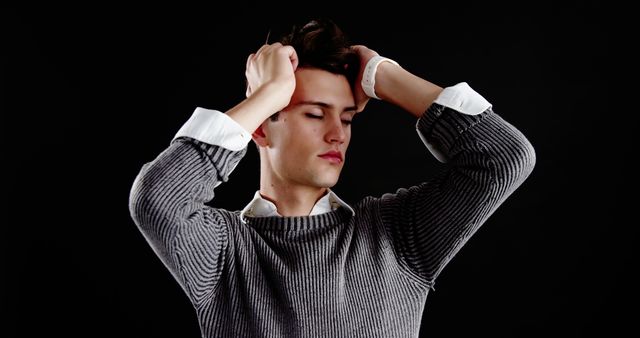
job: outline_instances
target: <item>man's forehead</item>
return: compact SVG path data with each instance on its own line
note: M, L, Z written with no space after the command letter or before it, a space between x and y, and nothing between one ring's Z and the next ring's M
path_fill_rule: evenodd
M355 106L355 103L351 87L349 83L344 75L336 74L323 70L315 68L298 68L295 73L296 79L296 87L291 101L292 105L297 104L319 103L324 105L324 108L333 108L341 110L350 107Z

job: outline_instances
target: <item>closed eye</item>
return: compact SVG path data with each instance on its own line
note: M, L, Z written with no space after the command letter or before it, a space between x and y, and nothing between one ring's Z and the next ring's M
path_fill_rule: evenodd
M310 113L305 113L305 117L306 116L310 118L317 119L323 119L323 116L321 115L317 115ZM346 125L351 125L352 123L352 121L350 120L342 120L342 124L343 123Z

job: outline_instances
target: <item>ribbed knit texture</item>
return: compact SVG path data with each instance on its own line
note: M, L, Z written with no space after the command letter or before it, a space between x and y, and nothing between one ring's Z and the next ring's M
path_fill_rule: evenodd
M246 224L239 219L240 212L212 208L204 204L213 198L215 183L228 181L230 172L246 153L246 149L236 152L184 137L175 139L157 158L143 166L132 187L130 198L130 210L133 219L154 250L184 290L195 307L203 337L417 337L428 292L444 267L480 226L529 175L535 165L535 152L528 140L515 128L490 109L479 115L466 115L433 103L418 123L419 129L429 142L436 145L449 159L442 171L422 184L378 197L366 197L354 206L355 216L343 208L324 214L311 216L246 218Z

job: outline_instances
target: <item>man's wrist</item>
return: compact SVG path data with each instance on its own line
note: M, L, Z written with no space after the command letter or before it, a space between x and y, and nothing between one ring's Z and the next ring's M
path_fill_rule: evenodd
M377 55L370 59L367 63L363 72L363 75L361 83L362 88L366 95L372 98L379 99L381 98L375 93L375 79L378 67L381 63L385 62L389 62L395 65L399 65L397 62L391 59Z

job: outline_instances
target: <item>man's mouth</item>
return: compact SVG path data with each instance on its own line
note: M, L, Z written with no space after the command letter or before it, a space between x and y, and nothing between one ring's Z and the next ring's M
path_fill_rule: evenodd
M343 157L341 152L337 151L330 151L323 154L319 155L318 156L331 162L332 163L339 163L343 162Z

